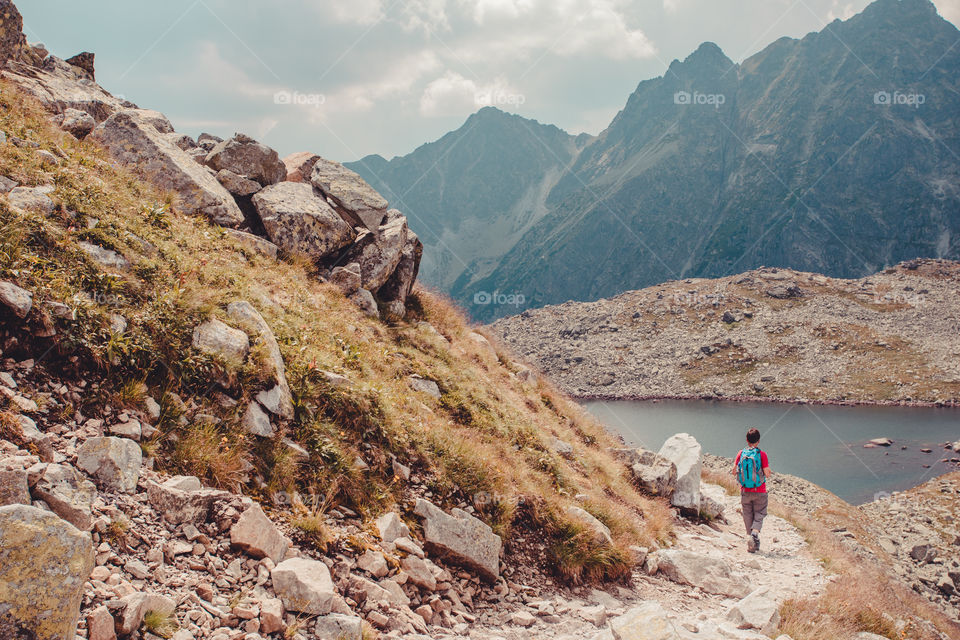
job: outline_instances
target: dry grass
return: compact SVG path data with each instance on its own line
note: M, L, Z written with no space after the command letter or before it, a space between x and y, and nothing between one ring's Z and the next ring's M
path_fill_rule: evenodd
M592 549L579 537L571 534L562 510L580 493L613 531L617 543L594 560L569 562L587 567L580 575L604 579L621 576L628 545L666 540L671 536L669 510L662 503L641 496L626 479L623 467L606 452L617 443L577 405L542 381L532 386L516 378L513 357L498 344L495 358L468 338L472 330L462 312L442 296L417 286L408 320L391 326L366 317L334 286L318 283L314 266L303 259L277 262L250 252L204 220L182 214L175 198L140 181L134 173L115 165L91 143L77 141L50 126L40 107L0 82L0 129L66 156L58 167L43 169L32 150L4 144L0 149L0 172L25 185L56 184L57 211L51 216L11 211L0 198L0 276L33 292L36 310L47 300L69 303L77 312L76 322L55 320L60 342L47 361L64 372L96 381L78 409L93 417L106 402L134 407L146 393L162 401L158 435L148 444L162 470L198 475L217 487L238 488L250 477L256 481L245 489L266 498L271 491L337 486L333 501L370 518L409 499L408 487L394 481L392 459L411 467L442 504L482 503L478 514L509 541L514 527L528 525L515 506L532 496L540 498L537 517L557 523L550 543L566 544L571 553L558 554L558 572L566 572L564 557L579 558ZM246 404L267 382L252 363L229 376L226 365L191 349L192 328L211 315L229 323L225 306L236 300L250 300L272 328L283 353L297 416L274 440L245 437L239 422ZM80 239L122 252L132 265L128 272L108 275L76 248ZM407 380L413 374L436 380L443 394L439 401L410 390ZM575 445L574 459L562 459L547 446L554 436ZM280 442L285 434L309 451L309 460L297 462ZM324 370L347 376L353 385L335 388L326 381ZM111 313L125 317L129 326L121 336L111 330ZM427 320L443 337L417 322ZM358 457L370 468L360 471Z

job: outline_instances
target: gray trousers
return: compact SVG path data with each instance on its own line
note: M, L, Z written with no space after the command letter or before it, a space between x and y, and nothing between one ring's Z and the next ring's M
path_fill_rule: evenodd
M745 525L748 534L755 530L759 532L762 528L763 522L767 514L768 502L768 493L763 493L741 491L741 498L742 512Z

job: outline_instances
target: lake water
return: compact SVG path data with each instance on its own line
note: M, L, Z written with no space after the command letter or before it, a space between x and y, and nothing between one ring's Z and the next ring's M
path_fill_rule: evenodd
M960 408L861 407L775 404L769 403L730 403L694 400L686 401L663 400L659 401L584 401L586 409L632 446L640 446L657 451L666 439L678 432L686 432L696 437L706 452L733 458L743 445L747 429L754 426L762 433L761 448L768 453L772 470L804 477L856 505L873 499L876 494L910 488L957 467L939 460L958 456L943 449L943 443L960 440ZM896 441L892 447L863 448L864 442L877 437L888 437ZM932 448L931 454L921 453L922 448Z

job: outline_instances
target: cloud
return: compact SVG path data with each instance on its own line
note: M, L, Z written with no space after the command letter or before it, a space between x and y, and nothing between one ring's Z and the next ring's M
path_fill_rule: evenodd
M433 80L426 86L420 99L419 111L422 116L431 117L454 116L472 112L486 106L493 106L509 110L514 110L526 101L526 97L514 89L502 78L497 78L489 83L480 84L455 72L448 71L443 75Z
M837 19L846 20L858 13L858 10L853 3L848 2L842 5L840 0L833 0L833 5L827 15L826 21L831 22Z
M382 0L352 0L348 3L341 0L304 0L306 6L314 11L324 19L341 24L374 25L385 17Z

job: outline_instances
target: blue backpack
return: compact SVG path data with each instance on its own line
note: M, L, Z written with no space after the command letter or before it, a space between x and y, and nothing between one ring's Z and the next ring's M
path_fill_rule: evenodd
M762 468L762 463L761 450L756 447L752 447L742 450L738 466L737 477L741 486L749 489L758 488L766 482Z

